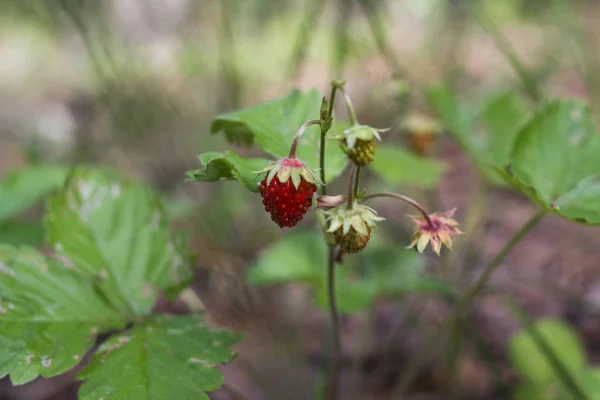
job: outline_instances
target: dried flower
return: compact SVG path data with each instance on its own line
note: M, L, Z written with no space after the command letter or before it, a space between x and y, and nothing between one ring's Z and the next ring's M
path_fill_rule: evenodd
M443 245L452 250L452 237L463 233L458 229L459 223L452 217L456 209L453 209L448 211L440 213L436 212L429 216L431 223L422 216L410 216L416 225L409 248L415 248L417 252L422 253L430 242L432 248L438 256Z

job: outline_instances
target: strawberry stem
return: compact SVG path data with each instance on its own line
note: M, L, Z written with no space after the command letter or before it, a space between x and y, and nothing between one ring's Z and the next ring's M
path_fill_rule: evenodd
M350 178L348 191L347 202L347 207L349 210L353 208L353 203L355 191L355 187L358 183L358 172L360 168L358 165L354 164L352 168Z
M299 129L295 135L290 151L288 158L295 159L296 157L296 152L299 140L307 128L313 125L320 125L322 121L318 120L310 120L306 122L299 128Z
M429 227L433 228L433 223L429 215L425 209L416 201L411 198L404 195L388 192L381 192L379 193L375 193L366 195L363 200L366 200L378 197L388 197L395 198L408 203L417 209L423 216L428 223Z
M332 86L341 92L344 97L346 103L351 125L354 126L358 125L356 113L351 100L344 86L345 82L341 81L342 82L332 82Z

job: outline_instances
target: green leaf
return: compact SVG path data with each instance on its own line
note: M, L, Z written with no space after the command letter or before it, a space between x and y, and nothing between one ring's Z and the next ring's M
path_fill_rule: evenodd
M442 86L433 86L428 88L426 93L428 99L438 116L449 132L467 153L473 159L479 162L479 158L478 154L481 147L474 139L472 125L472 118L463 107L457 98L446 88Z
M0 224L0 243L9 244L17 246L26 245L33 247L39 247L42 245L44 238L44 233L43 224L41 221L33 220L34 221L13 219Z
M516 93L510 92L492 96L485 104L478 118L482 121L485 129L481 132L475 129L475 116L468 113L466 108L459 101L454 94L444 87L431 87L427 92L430 103L450 133L480 170L485 177L495 184L504 185L495 168L505 166L508 162L511 149L519 126L523 121L527 112L527 106L524 100Z
M246 188L254 192L258 192L258 183L265 177L259 176L254 172L261 170L270 163L267 159L259 158L245 159L234 152L230 151L226 151L225 153L215 152L204 153L199 156L199 160L205 166L201 170L189 171L185 174L188 182L209 182L238 179Z
M481 116L486 128L487 136L486 143L488 162L496 166L504 166L509 163L510 155L515 138L518 133L518 128L525 118L527 113L527 105L520 95L514 92L509 92L492 97L483 110Z
M562 195L576 186L582 179L598 175L600 171L600 136L595 132L589 116L589 112L583 103L572 101L555 101L544 106L536 114L523 128L518 135L510 159L513 173L525 184L535 187L542 200L548 203L555 201Z
M387 183L394 185L415 185L426 188L431 188L436 186L444 170L444 165L435 160L418 156L400 147L395 147L387 145L378 147L375 159L370 166L371 170Z
M521 385L516 388L512 395L512 400L553 400L555 397L549 396L545 393L546 391L540 388L534 386L526 385Z
M34 249L8 246L0 246L0 378L10 373L10 378L13 384L25 384L40 375L47 377L57 375L67 371L74 367L94 344L97 334L103 330L122 327L124 322L119 312L113 308L97 292L93 284L82 275L53 260L44 257Z
M450 284L435 277L426 275L424 269L424 259L413 252L399 247L397 248L385 245L368 246L359 257L347 257L343 266L336 267L336 299L341 312L350 314L360 312L373 305L376 301L386 298L398 298L411 293L430 294L445 296L453 296L453 291ZM322 279L317 296L317 305L325 311L328 306L325 275L322 275Z
M424 274L423 268L424 264L423 259L412 252L401 248L383 247L375 245L365 250L362 257L345 257L343 265L336 265L336 297L340 311L346 313L355 313L363 310L379 299L386 297L395 297L410 293L428 293L446 295L452 294L450 286L445 282ZM327 309L327 249L323 237L313 232L301 232L288 235L265 251L251 267L248 274L249 283L260 285L300 282L309 284L315 291L315 303L322 309Z
M46 227L48 238L58 256L74 269L97 280L99 288L115 307L131 315L144 315L149 312L155 301L158 289L181 288L191 277L191 272L178 237L171 235L169 231L169 223L158 196L144 185L135 183L112 171L77 168L66 184L65 189L49 201Z
M327 250L323 237L315 232L295 232L286 236L264 252L250 267L247 278L250 283L258 285L264 285L291 282L309 282L317 285L322 275L322 270L326 269L326 258Z
M6 174L0 182L0 224L39 202L46 196L50 194L58 188L62 186L68 174L68 169L65 167L50 165L37 165L35 166L30 166L15 170Z
M573 221L595 224L600 223L600 203L598 199L600 172L600 137L594 129L586 105L575 101L553 101L540 108L537 112L519 132L510 157L509 181L520 190L540 203L545 208Z
M317 89L311 89L304 92L296 89L286 96L245 109L220 115L214 118L211 128L212 133L224 132L228 138L241 137L247 142L251 136L263 150L277 158L287 157L295 134L300 127L308 120L319 119L320 108L322 96ZM300 141L297 156L311 168L319 168L320 129L317 125L307 128ZM347 158L338 145L330 142L326 147L326 178L328 182L338 176L343 170L347 163ZM335 136L344 130L346 125L338 123L337 118L327 136Z
M201 316L183 316L155 315L128 331L111 337L102 345L87 367L79 373L78 378L87 380L80 387L79 396L80 400L118 400L125 399L148 400L194 400L209 399L207 392L217 389L223 382L222 373L215 367L232 359L234 355L230 347L240 340L241 336L225 331L210 328Z
M520 375L534 385L548 384L559 381L559 377L556 373L552 365L528 331L522 331L513 336L509 344L509 357L514 368ZM585 354L579 339L573 330L566 324L558 320L545 320L537 323L535 328L572 376L577 377L582 375L586 365Z

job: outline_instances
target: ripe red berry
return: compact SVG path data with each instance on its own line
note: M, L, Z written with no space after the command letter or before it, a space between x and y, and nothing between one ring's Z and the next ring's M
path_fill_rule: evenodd
M314 173L309 169L300 161L294 158L286 158L279 160L260 172L269 172L259 185L259 189L262 197L265 208L271 215L271 219L281 227L293 227L302 219L312 205L312 199L313 195L317 189L315 182L319 182Z
M293 227L302 219L312 204L312 197L317 188L315 184L309 183L302 178L297 190L289 178L285 183L281 183L276 176L268 185L266 177L260 184L260 190L265 208L271 215L272 220L278 224L281 228L286 227Z

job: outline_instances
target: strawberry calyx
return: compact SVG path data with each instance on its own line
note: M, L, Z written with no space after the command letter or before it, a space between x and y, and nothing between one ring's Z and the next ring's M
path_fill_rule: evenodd
M258 175L263 173L267 173L266 180L266 184L269 185L274 178L277 177L280 183L286 183L290 178L295 189L298 189L303 179L308 183L320 185L324 185L317 175L317 170L313 170L307 167L303 162L296 158L286 157L288 158L282 158L269 164L268 166L261 170L254 172Z
M380 134L389 130L389 128L383 129L378 129L365 125L354 125L344 131L339 135L334 136L329 139L340 141L343 145L346 151L353 149L358 141L368 142L374 140L381 141L381 137Z

